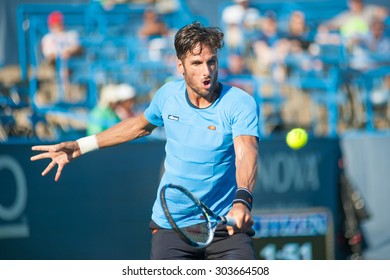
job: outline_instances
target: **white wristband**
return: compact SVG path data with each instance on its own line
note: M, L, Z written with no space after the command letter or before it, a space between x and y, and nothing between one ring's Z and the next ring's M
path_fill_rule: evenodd
M79 138L77 141L82 155L89 152L94 151L99 149L97 141L96 135L92 135L87 137Z

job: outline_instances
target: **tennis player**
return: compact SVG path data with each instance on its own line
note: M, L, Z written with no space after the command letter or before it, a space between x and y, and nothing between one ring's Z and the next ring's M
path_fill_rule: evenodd
M58 164L55 180L59 180L64 166L85 153L127 142L151 134L154 128L164 126L167 138L166 147L165 172L161 180L158 191L166 184L182 185L188 189L213 211L220 215L231 216L236 222L235 228L222 226L217 229L213 242L205 248L200 249L187 244L172 230L164 214L158 197L154 203L151 224L152 234L151 259L255 259L251 236L247 233L253 225L251 212L253 191L257 174L258 136L258 109L253 97L238 88L218 82L218 51L223 47L223 34L220 29L213 27L204 27L198 21L180 28L175 37L175 46L177 57L177 69L184 79L167 83L160 88L143 114L125 120L98 134L81 138L75 141L64 142L54 145L34 146L31 150L43 152L32 157L31 160L52 159L42 174L44 176Z

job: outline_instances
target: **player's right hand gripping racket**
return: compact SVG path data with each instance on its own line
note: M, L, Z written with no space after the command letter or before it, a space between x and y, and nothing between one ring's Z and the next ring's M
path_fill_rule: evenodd
M160 199L165 215L173 229L174 229L185 242L192 246L202 248L210 244L214 236L214 232L219 224L235 226L235 221L232 217L221 216L217 215L189 191L181 186L171 184L167 184L162 187L160 194ZM178 226L178 224L183 224L186 226Z

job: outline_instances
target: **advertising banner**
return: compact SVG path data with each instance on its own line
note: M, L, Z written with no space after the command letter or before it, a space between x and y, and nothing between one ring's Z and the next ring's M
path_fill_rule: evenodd
M164 142L155 142L134 142L88 154L66 166L58 183L54 181L54 171L42 178L41 173L48 164L48 160L31 162L30 157L36 153L31 150L31 144L0 144L0 259L149 259L151 233L149 227L152 205L155 199L158 183L163 170L163 162L165 154ZM282 213L281 219L300 210L319 207L330 210L325 219L333 219L337 212L337 162L339 155L337 140L315 139L307 144L302 150L296 151L289 149L281 139L260 140L259 159L259 175L254 197L254 213ZM297 249L299 258L329 258L324 246L308 240L326 238L326 232L320 232L315 236L291 236L292 239L301 238ZM286 252L296 245L281 245L274 249L268 244L275 244L276 235L261 236L261 257L272 255L285 258ZM316 215L321 218L324 213L314 210L304 215ZM255 216L255 220L264 226L264 216ZM318 222L318 219L309 218L309 222ZM319 244L325 244L325 240L319 240ZM263 228L259 233L265 233ZM331 230L329 224L326 229Z

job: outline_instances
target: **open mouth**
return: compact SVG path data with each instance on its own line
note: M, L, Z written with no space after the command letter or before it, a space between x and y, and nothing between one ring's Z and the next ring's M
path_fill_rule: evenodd
M206 87L210 86L211 82L212 81L207 80L209 81L203 81L203 85Z

